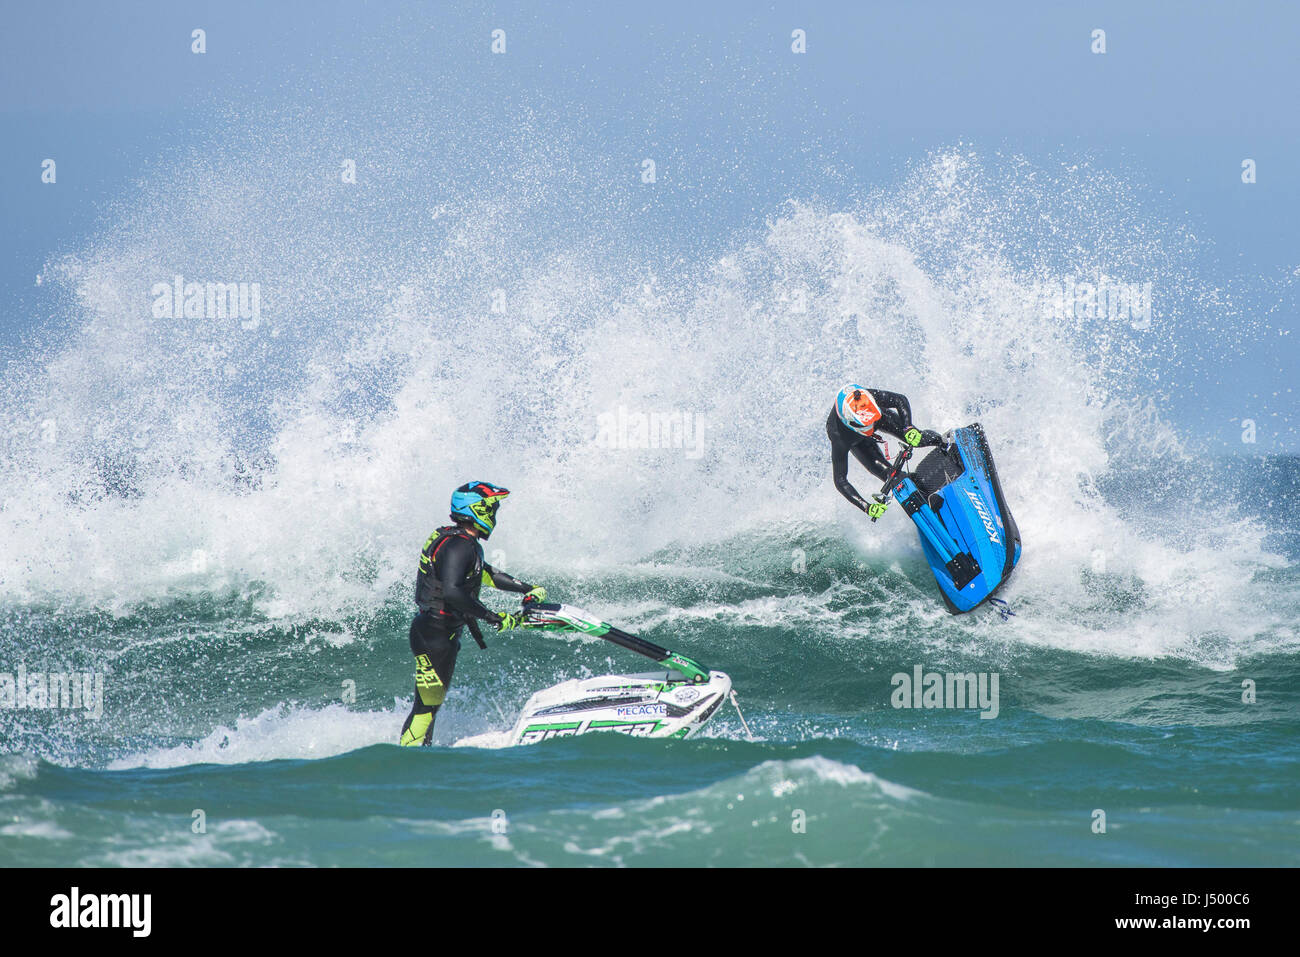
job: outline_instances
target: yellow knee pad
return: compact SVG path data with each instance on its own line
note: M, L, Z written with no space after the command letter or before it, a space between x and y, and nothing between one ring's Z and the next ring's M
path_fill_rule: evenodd
M433 712L423 713L412 716L411 724L403 731L399 744L404 747L422 745L433 718Z

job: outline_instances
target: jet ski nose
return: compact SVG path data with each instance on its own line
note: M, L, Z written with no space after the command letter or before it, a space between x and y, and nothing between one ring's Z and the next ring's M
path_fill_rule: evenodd
M732 687L732 682L730 678L726 673L719 671L710 671L707 685L713 690L725 695L729 693Z

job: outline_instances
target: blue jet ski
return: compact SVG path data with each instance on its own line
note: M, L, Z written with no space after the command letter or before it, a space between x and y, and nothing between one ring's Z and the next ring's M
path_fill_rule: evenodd
M903 471L914 449L906 447L898 455L880 496L891 493L916 525L924 553L951 614L969 612L990 598L1007 580L1022 554L1019 531L1007 506L982 427L977 423L950 432L947 449L934 448L909 475Z

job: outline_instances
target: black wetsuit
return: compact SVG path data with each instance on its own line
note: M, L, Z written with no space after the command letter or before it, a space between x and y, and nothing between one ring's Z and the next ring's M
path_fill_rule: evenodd
M882 483L887 478L892 464L886 458L880 447L878 434L883 432L903 441L903 435L913 427L909 400L901 394L875 389L867 389L881 412L881 419L876 423L874 436L864 436L845 426L839 417L837 409L833 406L827 420L826 429L831 445L834 485L843 496L864 512L871 504L861 496L847 478L849 452ZM942 437L933 430L922 430L921 447L944 445Z
M465 529L454 525L438 529L427 541L421 553L415 596L419 610L410 627L409 640L411 650L416 659L416 687L413 705L402 730L402 744L430 744L433 721L450 685L460 645L459 631L467 625L478 641L478 621L494 624L501 618L478 601L480 589L484 584L506 591L526 593L533 587L485 564L481 542Z

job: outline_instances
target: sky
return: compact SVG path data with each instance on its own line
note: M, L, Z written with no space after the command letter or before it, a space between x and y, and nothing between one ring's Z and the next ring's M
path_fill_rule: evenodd
M143 174L212 139L232 117L278 115L308 106L341 110L388 109L402 98L441 97L469 117L528 105L569 119L577 139L611 151L644 149L675 161L676 199L647 214L644 228L683 248L716 240L720 230L753 228L786 198L812 191L831 203L877 185L895 183L927 152L961 145L1049 164L1079 156L1132 182L1153 214L1197 236L1202 278L1234 293L1240 312L1257 319L1220 361L1191 368L1172 418L1216 451L1241 452L1239 422L1249 416L1261 422L1257 451L1300 452L1295 382L1300 363L1295 287L1300 271L1300 131L1298 121L1300 6L1282 3L916 3L558 3L56 3L10 5L0 43L0 360L19 355L56 308L34 280L55 260L76 252L112 224ZM487 56L493 29L505 29L509 56ZM57 158L57 184L41 183L41 163ZM794 29L805 30L807 53L791 56ZM194 28L206 31L207 53L190 52ZM1244 159L1255 160L1256 182L1242 183ZM1094 30L1105 30L1106 53L1093 53Z

